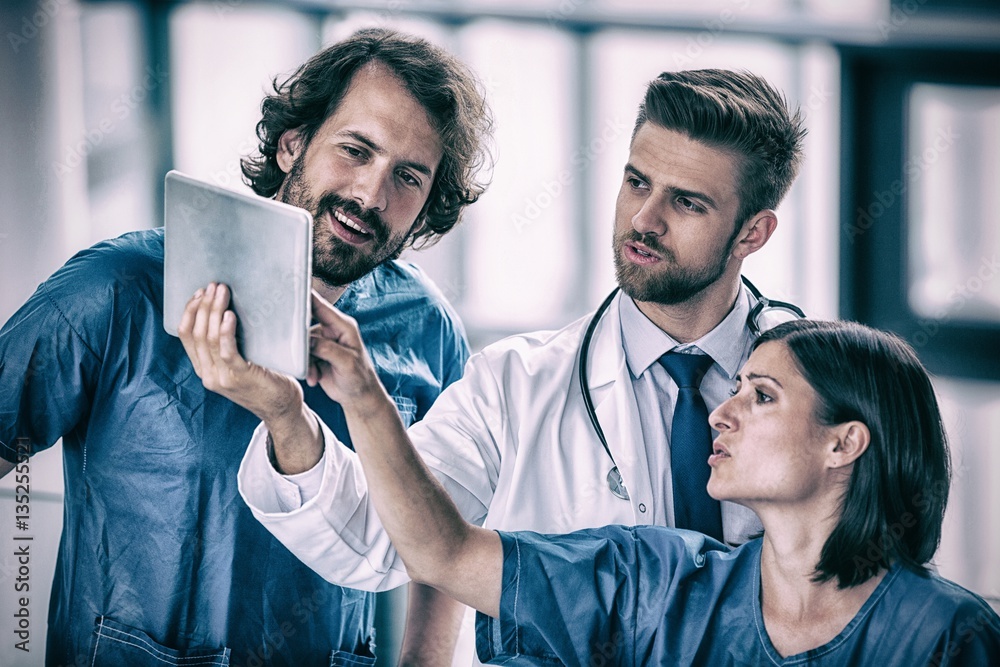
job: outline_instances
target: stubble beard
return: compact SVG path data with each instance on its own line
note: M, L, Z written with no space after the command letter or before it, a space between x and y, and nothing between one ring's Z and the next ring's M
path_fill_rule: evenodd
M313 266L312 275L329 287L344 287L366 275L387 259L397 256L406 241L407 234L393 236L377 212L370 209L363 209L353 200L347 200L333 192L328 192L317 200L310 195L304 179L304 152L294 162L278 195L279 201L308 210L313 216ZM361 220L372 233L371 251L367 252L338 238L328 225L325 213L329 211L331 216L337 207Z
M699 269L687 269L678 267L673 253L662 247L653 235L643 235L634 230L615 234L613 245L616 279L623 292L636 301L656 303L663 305L677 305L688 301L717 281L726 270L734 239L727 242L725 252L721 254L714 263ZM627 241L641 242L662 257L667 269L656 273L627 261L624 256L623 246Z

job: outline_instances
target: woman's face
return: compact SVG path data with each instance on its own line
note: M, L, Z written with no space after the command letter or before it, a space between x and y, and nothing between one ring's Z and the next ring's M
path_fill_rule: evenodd
M832 430L817 423L815 417L816 393L800 372L790 352L784 343L773 341L761 345L753 352L739 375L735 394L710 414L710 424L720 433L714 444L714 453L709 460L712 470L707 489L713 498L739 502L756 510L767 504L801 503L820 498L827 489L828 455L836 445Z

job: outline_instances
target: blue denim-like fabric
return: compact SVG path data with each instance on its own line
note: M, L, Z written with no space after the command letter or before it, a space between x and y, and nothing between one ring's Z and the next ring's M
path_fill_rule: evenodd
M785 665L820 667L1000 666L1000 619L982 598L936 575L916 572L897 565L891 568L855 617L834 639L815 649L783 658L774 648L766 632L760 608L760 538L732 550L699 533L654 526L625 527L615 526L547 536L527 532L501 533L504 561L499 620L477 614L477 650L481 661L497 664L566 665L760 666Z
M62 438L65 472L64 524L50 605L47 657L48 665L185 665L202 664L323 666L343 663L344 654L371 655L374 595L331 585L309 570L257 523L237 492L237 469L258 420L250 413L202 387L178 339L164 333L162 321L163 233L161 229L127 234L80 252L40 287L0 331L0 456L15 461L19 438L37 452ZM383 382L408 423L421 417L446 385L459 378L468 354L464 331L450 307L418 269L402 262L387 262L351 286L336 305L357 320ZM342 410L317 388L305 388L306 401L349 444Z

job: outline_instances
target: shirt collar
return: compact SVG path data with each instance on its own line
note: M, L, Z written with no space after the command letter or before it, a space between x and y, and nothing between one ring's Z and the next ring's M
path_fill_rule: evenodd
M746 322L750 307L749 295L742 283L735 304L727 316L714 328L696 341L682 345L657 326L642 313L631 297L624 294L620 300L619 314L626 361L633 377L638 378L665 353L673 350L684 352L695 348L708 355L720 366L729 379L733 379L737 373L746 348L752 338Z

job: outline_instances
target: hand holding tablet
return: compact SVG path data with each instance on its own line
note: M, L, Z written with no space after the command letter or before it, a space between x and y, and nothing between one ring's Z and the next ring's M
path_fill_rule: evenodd
M164 329L175 337L185 308L195 291L213 282L227 284L231 293L231 307L237 315L237 339L242 356L257 365L305 379L309 360L308 337L311 313L312 216L305 210L272 200L230 191L192 178L172 170L165 178Z

